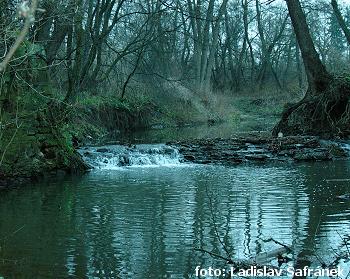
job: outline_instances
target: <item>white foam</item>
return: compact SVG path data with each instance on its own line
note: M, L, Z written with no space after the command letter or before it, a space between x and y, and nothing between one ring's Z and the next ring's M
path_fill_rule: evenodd
M174 148L165 145L161 145L137 145L130 147L118 145L111 146L93 147L87 148L79 151L85 161L94 168L99 169L114 170L129 167L148 167L171 166L180 166L183 159L178 150Z

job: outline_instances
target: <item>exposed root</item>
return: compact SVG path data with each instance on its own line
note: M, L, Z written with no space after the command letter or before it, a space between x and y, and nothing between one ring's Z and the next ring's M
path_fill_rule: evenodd
M298 103L291 106L285 110L280 121L273 130L273 135L276 136L280 131L285 135L319 135L329 137L333 137L338 136L342 137L350 135L350 77L335 77L330 83L327 89L321 93L315 94L307 93L303 100Z

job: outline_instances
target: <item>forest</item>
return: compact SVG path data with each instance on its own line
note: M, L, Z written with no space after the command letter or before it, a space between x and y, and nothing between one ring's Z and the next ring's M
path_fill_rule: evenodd
M102 136L115 138L118 133L154 127L173 127L203 123L236 122L242 118L241 107L248 107L248 117L256 118L277 115L286 110L274 133L344 136L349 132L348 111L348 82L350 33L349 29L350 11L347 4L336 0L307 2L287 1L230 0L222 1L143 1L114 0L98 1L2 1L0 25L1 79L1 133L1 174L6 173L6 168L22 160L12 155L33 152L19 170L35 159L39 165L23 172L34 172L45 164L37 154L56 158L63 166L72 161L69 150L91 138L96 142ZM317 100L311 100L312 91L319 92ZM48 150L50 146L62 146L57 150ZM260 111L259 115L251 115L251 111ZM333 91L342 91L336 94L327 93Z
M221 260L220 275L229 264L237 274L238 268L268 264L277 270L290 262L296 270L309 267L336 268L350 272L349 190L350 116L350 2L346 0L19 0L0 0L0 278L56 278L58 273L64 278L168 278L206 278L209 269L198 267L214 265ZM55 254L43 252L46 246ZM302 275L292 278L307 278Z
M160 122L155 125L161 126L193 124L208 121L212 123L239 118L239 104L235 107L228 101L241 96L262 95L257 102L273 97L290 104L305 94L306 89L322 91L317 84L323 84L332 74L341 78L331 88L347 87L350 31L348 26L349 10L347 6L334 1L317 1L304 4L303 11L299 1L287 1L288 6L279 1L188 1L81 1L31 1L1 1L1 29L0 46L3 57L1 79L1 114L2 162L6 161L7 153L12 158L10 150L24 130L31 130L31 134L41 134L52 127L63 141L82 141L87 137L94 137L114 131L132 130L153 126L155 117ZM288 126L289 133L308 132L312 134L333 133L347 134L348 128L347 89L342 89L343 93L334 95L333 99L326 94L323 101L311 101L298 105L296 114L302 115L306 121ZM36 137L27 140L28 133L24 133L22 141L38 141ZM33 127L34 119L39 122Z

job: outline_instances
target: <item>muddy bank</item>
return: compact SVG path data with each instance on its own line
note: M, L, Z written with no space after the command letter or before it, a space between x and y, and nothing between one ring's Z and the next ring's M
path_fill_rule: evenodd
M317 137L311 136L294 136L280 138L262 137L251 136L253 137L239 137L227 139L218 138L216 139L202 139L187 141L168 142L167 144L178 149L180 153L184 156L184 161L189 162L203 164L226 164L231 165L243 163L256 163L275 162L279 161L286 162L315 161L325 161L345 158L349 157L349 153L346 143L323 140Z

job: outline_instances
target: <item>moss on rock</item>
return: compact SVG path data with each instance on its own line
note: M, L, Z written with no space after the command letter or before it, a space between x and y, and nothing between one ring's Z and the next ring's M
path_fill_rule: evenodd
M2 132L2 137L0 145L0 154L2 159L0 166L0 180L18 177L33 178L44 174L62 170L69 172L76 171L83 171L87 170L87 166L83 161L80 156L74 149L71 142L67 141L61 131L60 127L54 126L50 126L50 122L45 118L45 114L37 114L35 118L29 117L21 119L20 126L12 125Z

